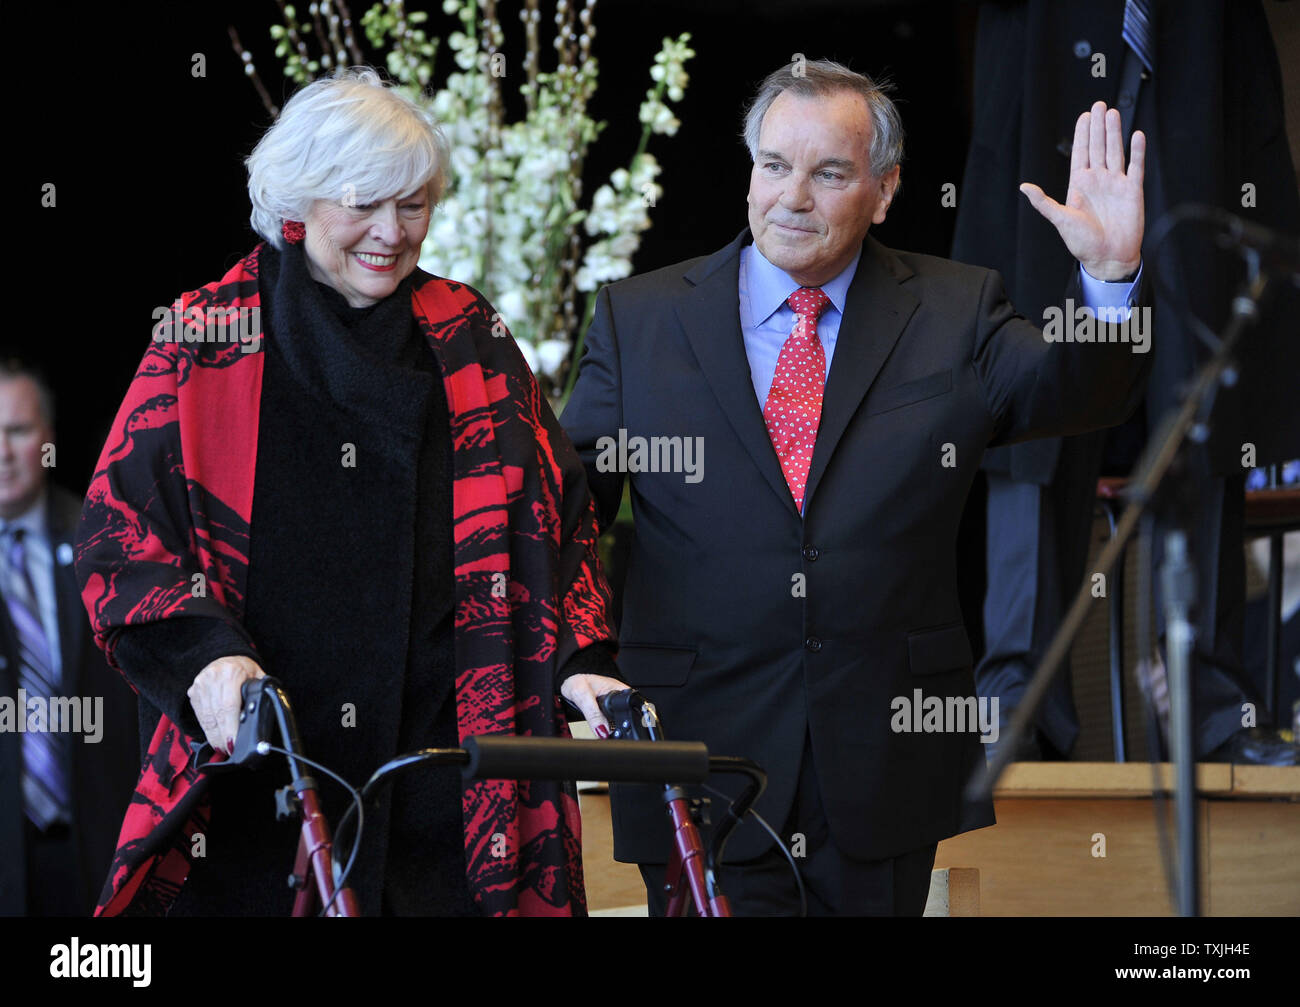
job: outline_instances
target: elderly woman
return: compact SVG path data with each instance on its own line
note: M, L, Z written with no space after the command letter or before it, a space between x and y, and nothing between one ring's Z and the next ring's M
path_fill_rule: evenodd
M595 521L582 467L494 310L476 290L420 271L416 261L444 180L447 145L428 114L365 68L311 83L293 97L247 161L253 227L265 240L217 282L187 294L162 315L101 456L83 513L76 566L98 642L139 693L144 766L98 913L287 914L293 899L286 882L297 846L297 823L274 821L272 793L283 781L283 764L211 778L196 771L193 750L204 740L221 753L233 746L242 683L267 673L277 675L294 701L306 753L356 784L397 753L485 733L565 735L559 692L602 730L596 695L617 688ZM404 776L366 828L352 880L366 915L573 914L584 909L576 803L565 787L541 783L486 783L463 788L456 772L431 770ZM321 779L325 812L334 822L348 805L345 793Z

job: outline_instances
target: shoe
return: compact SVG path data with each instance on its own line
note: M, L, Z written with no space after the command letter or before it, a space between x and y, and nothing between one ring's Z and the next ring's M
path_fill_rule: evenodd
M1280 766L1300 766L1300 746L1276 730L1261 728L1247 728L1239 731L1205 757L1204 761L1242 764Z

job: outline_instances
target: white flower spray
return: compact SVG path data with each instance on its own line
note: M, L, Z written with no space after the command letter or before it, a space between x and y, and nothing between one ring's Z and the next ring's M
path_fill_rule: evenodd
M444 40L455 64L440 89L431 87L440 40L426 36L427 13L407 10L399 0L374 4L360 19L366 35L398 84L429 107L447 136L452 152L445 195L434 214L419 264L430 272L474 285L492 301L551 401L561 403L571 389L598 286L631 275L633 259L663 189L656 183L661 167L647 148L652 135L674 136L680 125L669 104L681 102L689 79L684 66L694 55L688 34L665 39L650 71L652 84L640 106L641 138L626 168L616 169L583 206L582 175L587 151L604 124L590 119L587 107L597 87L597 62L591 54L596 0L555 0L554 70L543 71L540 0L524 0L519 4L525 44L521 65L505 49L497 0L444 0L442 11L460 23ZM292 6L283 6L284 23L270 29L287 76L300 84L341 64L366 62L355 43L351 14L340 0L310 3L303 19ZM520 79L523 117L508 120L501 85ZM251 61L231 29L232 41L258 91L271 106ZM313 58L304 40L313 36L322 52Z

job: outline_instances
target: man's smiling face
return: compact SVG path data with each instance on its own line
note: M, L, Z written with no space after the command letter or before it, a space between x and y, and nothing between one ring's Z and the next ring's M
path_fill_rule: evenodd
M818 286L834 278L853 260L871 224L883 223L899 179L898 166L877 178L870 169L872 122L866 100L848 91L821 97L799 97L787 91L777 96L763 118L748 198L750 227L761 254L804 286Z

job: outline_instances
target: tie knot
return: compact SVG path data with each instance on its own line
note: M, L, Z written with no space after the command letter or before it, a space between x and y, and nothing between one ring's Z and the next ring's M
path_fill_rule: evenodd
M0 528L0 543L4 544L5 554L12 560L23 557L24 549L23 537L25 530L22 526L10 524Z
M828 295L820 288L801 287L789 296L787 301L795 312L815 321L830 303Z

